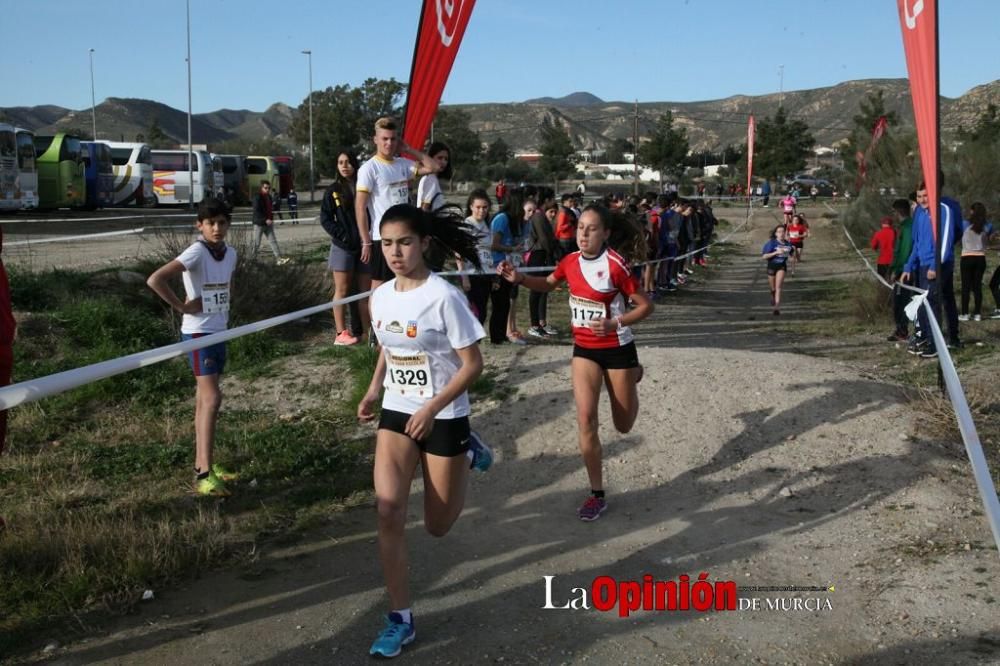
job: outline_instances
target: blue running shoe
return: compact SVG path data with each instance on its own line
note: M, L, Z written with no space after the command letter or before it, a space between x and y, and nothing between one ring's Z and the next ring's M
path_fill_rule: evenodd
M484 442L479 434L475 430L470 430L470 435L469 440L470 448L473 452L473 459L470 468L482 472L486 472L491 466L494 459L494 455L492 449Z
M399 613L391 612L385 617L386 626L374 642L370 650L370 655L390 658L398 656L402 652L402 647L411 643L415 640L415 628L413 623L404 623Z

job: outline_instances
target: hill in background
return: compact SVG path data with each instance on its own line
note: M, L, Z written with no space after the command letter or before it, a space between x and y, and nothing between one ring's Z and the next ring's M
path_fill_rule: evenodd
M781 103L790 115L806 121L819 145L831 146L846 137L851 130L851 119L859 110L859 104L868 95L882 90L888 111L895 111L905 124L912 124L912 106L906 79L876 79L851 81L824 88L758 96L734 96L719 100L691 102L650 102L638 104L640 138L650 135L659 116L670 109L677 125L687 128L691 149L719 151L728 144L739 145L745 140L747 118L750 112L761 118L773 115ZM500 137L515 151L536 151L540 143L539 129L544 118L565 127L577 149L608 148L616 138L632 139L636 105L630 102L607 102L587 92L577 92L561 98L541 97L521 103L500 103L449 105L469 113L472 127L486 144ZM192 116L193 142L211 144L237 138L253 141L268 139L290 144L288 129L296 110L278 102L263 112L224 109ZM187 113L154 101L110 97L97 106L99 135L103 138L133 140L138 133L147 133L154 117L165 133L179 143L187 140ZM54 132L73 127L90 128L90 108L76 111L55 106L0 108L10 123L40 132ZM990 102L1000 107L1000 80L974 88L957 99L942 98L942 130L946 136L974 123Z

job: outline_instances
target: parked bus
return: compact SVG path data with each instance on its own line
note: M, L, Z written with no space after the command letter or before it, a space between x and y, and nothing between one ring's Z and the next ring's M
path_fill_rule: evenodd
M151 161L151 151L147 143L115 142L105 142L110 148L115 182L113 190L114 206L125 206L133 203L138 206L152 205L156 203L153 192L153 169Z
M249 156L246 160L247 179L248 187L248 193L251 198L258 192L262 183L267 181L271 186L272 190L278 187L279 177L278 165L273 157L265 156Z
M190 153L186 150L152 150L151 155L154 191L158 204L200 203L205 197L213 196L214 188L214 181L212 160L208 152L200 150L193 150L194 161L189 176L188 159Z
M113 205L114 176L111 149L105 142L82 141L82 155L84 164L86 189L85 204L86 208L92 210Z
M35 148L34 143L34 135L31 131L16 127L17 158L18 162L17 195L19 196L22 208L35 208L39 207L38 184L38 179Z
M287 198L288 194L294 187L294 158L290 156L277 156L273 158L277 165L279 177L279 194L281 198Z
M240 155L218 155L222 165L224 189L230 204L244 204L249 203L250 199L247 187L246 156Z
M21 202L17 194L17 145L15 128L7 124L0 124L0 211L15 211L21 208Z
M62 133L53 136L45 135L34 137L38 180L39 206L43 208L80 207L84 206L85 194L84 167L81 153L82 149L79 137Z
M211 153L210 157L212 162L213 180L213 186L214 196L225 201L225 193L224 174L221 157Z

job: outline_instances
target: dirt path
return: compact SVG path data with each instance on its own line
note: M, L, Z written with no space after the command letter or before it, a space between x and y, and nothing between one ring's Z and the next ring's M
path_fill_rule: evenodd
M709 278L668 301L639 329L640 355L647 370L638 425L628 436L614 434L605 405L601 417L610 508L600 521L584 525L574 513L585 495L586 478L577 452L567 346L487 349L488 362L504 369L500 382L516 394L507 401L478 403L473 422L498 449L498 463L488 474L473 480L465 513L448 537L436 541L421 529L422 486L414 484L408 533L419 638L400 659L407 663L448 664L493 663L1000 663L1000 635L997 630L1000 566L964 459L954 445L922 439L897 388L865 378L858 368L790 351L809 351L810 340L789 340L770 313L762 262L757 257L767 217L763 215ZM386 603L375 558L374 515L370 508L336 515L327 527L291 547L265 547L252 567L208 575L183 589L157 591L157 598L101 635L59 651L53 664L364 664ZM594 610L546 610L545 576L554 576L550 599L560 607L603 574L622 580L695 578L702 572L745 586L833 586L833 592L740 592L762 609L731 612L638 612L627 618ZM811 317L817 285L839 273L853 272L831 230L819 223L805 263L791 283L781 319ZM810 610L768 610L768 600L810 599Z

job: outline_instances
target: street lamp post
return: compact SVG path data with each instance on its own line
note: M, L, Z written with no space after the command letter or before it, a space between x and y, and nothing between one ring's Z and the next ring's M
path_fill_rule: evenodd
M309 110L309 149L310 153L309 157L310 165L310 201L315 202L314 158L313 131L313 120L312 97L313 92L311 59L312 51L308 50L302 50L302 54L308 55L309 88L308 102Z
M189 191L188 208L193 208L194 196L193 171L192 119L192 92L191 69L190 13L190 0L187 0L186 4L187 20L187 63L188 85L188 104L187 127L188 149Z
M89 50L90 70L92 101L92 122L93 140L97 141L96 116L96 105L94 81L93 55L96 49L90 48Z

